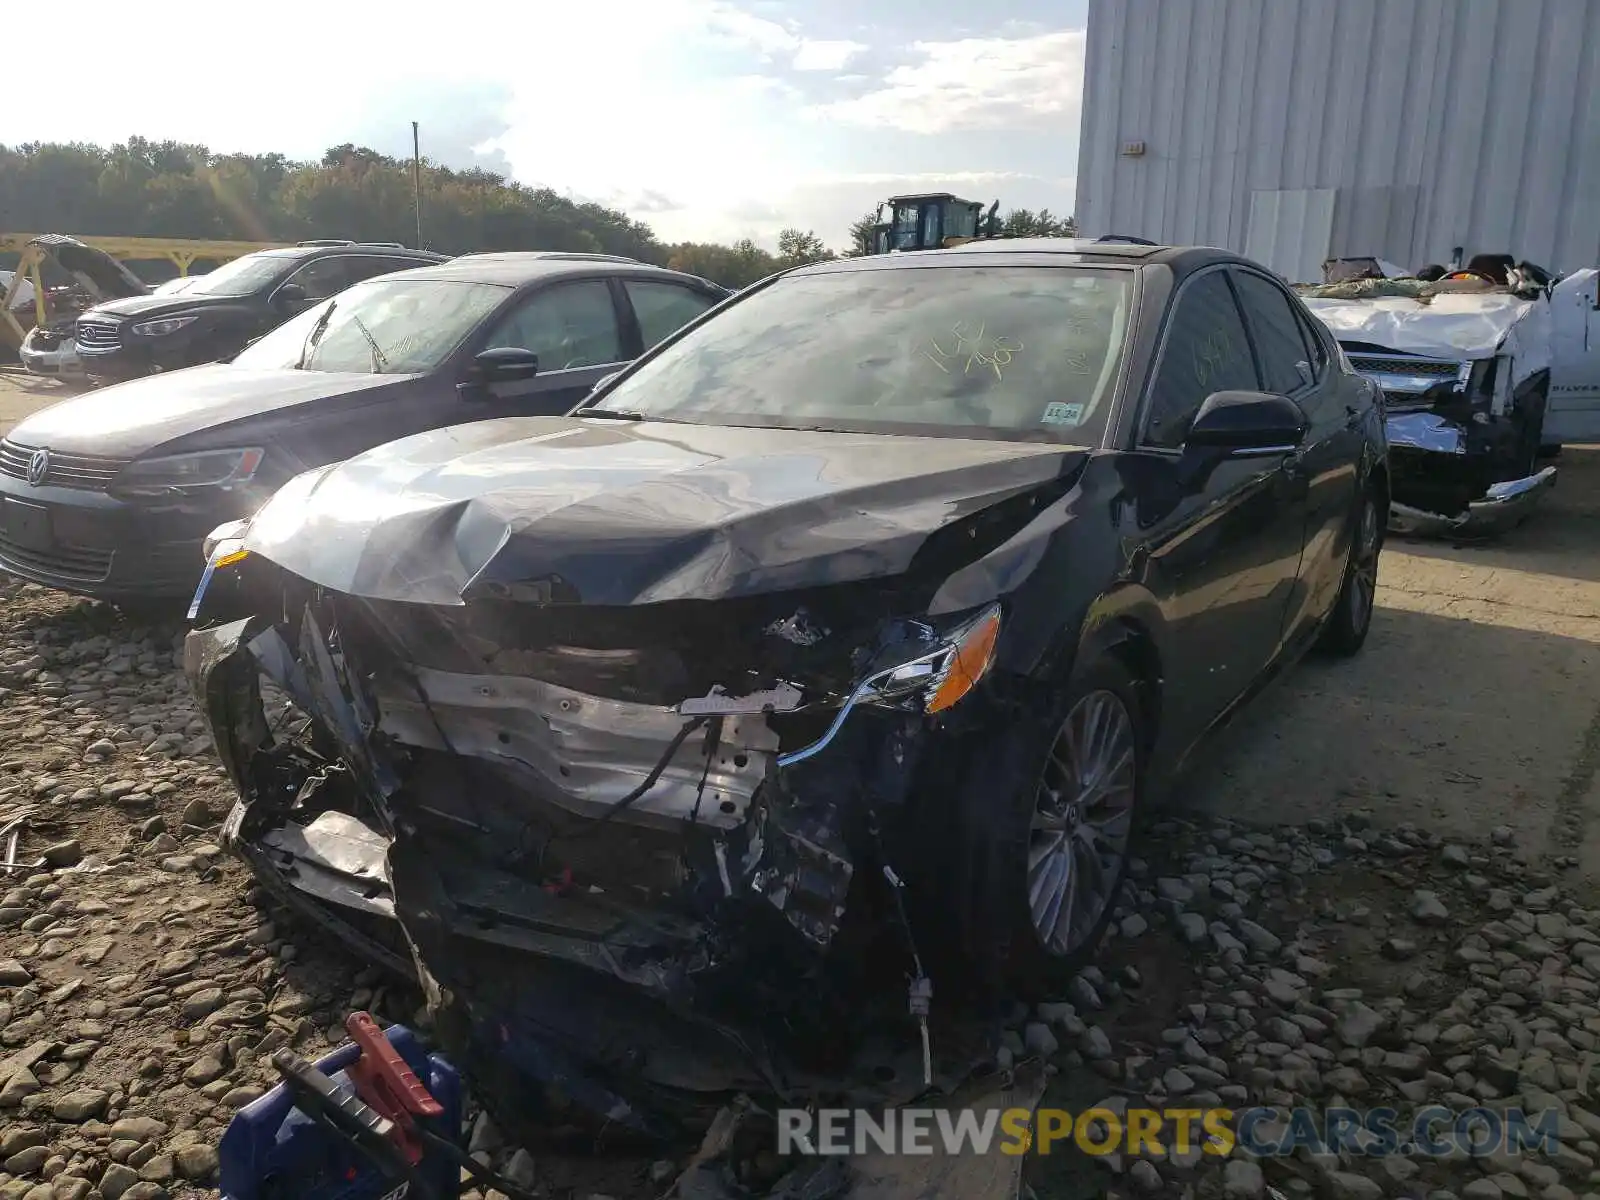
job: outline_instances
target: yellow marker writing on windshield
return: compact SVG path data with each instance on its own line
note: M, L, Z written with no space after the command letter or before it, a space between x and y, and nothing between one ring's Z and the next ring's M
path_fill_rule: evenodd
M970 374L975 366L992 370L997 380L1003 379L1003 370L1024 347L1021 342L1002 336L993 337L985 344L986 322L980 324L975 334L971 332L969 323L960 320L950 329L956 341L950 349L940 343L939 338L930 338L931 352L925 349L921 352L942 371L950 374L950 364L962 361L962 374Z

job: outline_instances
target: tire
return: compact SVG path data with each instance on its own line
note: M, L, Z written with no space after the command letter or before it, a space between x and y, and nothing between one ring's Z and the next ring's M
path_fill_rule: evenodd
M1517 472L1512 478L1527 478L1536 473L1544 446L1543 431L1547 402L1547 393L1541 388L1531 397L1524 415L1524 426L1518 448L1517 461Z
M1382 501L1376 490L1370 488L1364 493L1355 516L1350 550L1340 591L1319 640L1319 648L1337 657L1351 657L1360 651L1368 635L1374 607L1378 568L1386 524L1379 514Z
M958 911L953 913L966 983L981 990L1007 987L1027 1000L1055 996L1095 953L1114 913L1132 854L1151 738L1138 683L1121 659L1109 654L1084 668L1035 716L1022 714L971 753L955 792L954 819L940 834L956 858L942 883ZM1115 764L1114 788L1099 788L1085 805L1081 775L1096 763ZM1087 735L1096 728L1105 736L1106 755L1095 755ZM1059 785L1073 779L1080 794L1066 801ZM1096 829L1104 831L1096 852Z

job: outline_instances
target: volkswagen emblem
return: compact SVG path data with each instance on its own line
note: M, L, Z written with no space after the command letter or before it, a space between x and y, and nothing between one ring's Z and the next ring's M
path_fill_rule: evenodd
M40 449L35 451L29 460L27 470L27 482L33 486L40 486L47 480L50 464L50 455L48 449Z

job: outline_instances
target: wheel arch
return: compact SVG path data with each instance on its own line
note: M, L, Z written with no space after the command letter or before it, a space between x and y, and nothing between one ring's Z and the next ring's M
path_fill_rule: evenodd
M1073 659L1073 673L1079 672L1106 655L1114 656L1126 667L1138 686L1146 724L1147 749L1154 745L1162 725L1164 682L1164 627L1153 597L1113 593L1094 605L1085 621Z

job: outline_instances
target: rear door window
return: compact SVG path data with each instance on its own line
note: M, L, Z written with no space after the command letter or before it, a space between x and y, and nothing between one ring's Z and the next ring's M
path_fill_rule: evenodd
M641 332L643 350L649 349L714 305L717 299L704 293L679 284L656 281L628 280L624 284Z
M1306 343L1305 334L1287 294L1277 285L1260 275L1242 271L1234 276L1254 336L1264 389L1289 396L1310 385L1314 379L1311 351Z

